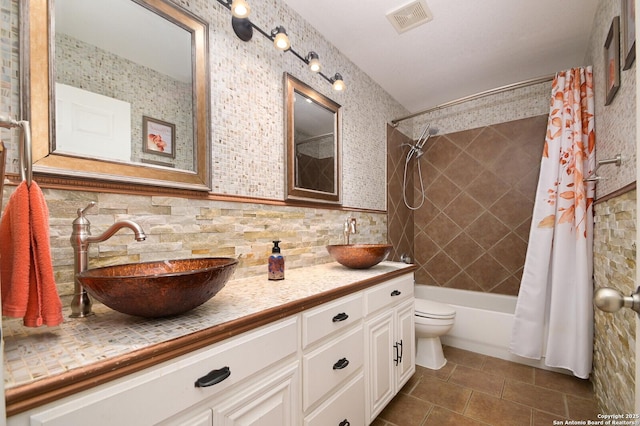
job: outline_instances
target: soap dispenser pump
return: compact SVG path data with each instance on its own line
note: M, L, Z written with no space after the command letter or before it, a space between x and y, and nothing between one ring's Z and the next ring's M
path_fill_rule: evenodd
M273 243L272 253L268 261L268 280L284 280L284 270L285 266L284 257L280 254L281 250L279 246L280 241L276 239Z

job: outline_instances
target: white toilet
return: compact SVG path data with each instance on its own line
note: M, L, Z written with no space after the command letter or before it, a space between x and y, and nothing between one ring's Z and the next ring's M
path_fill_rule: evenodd
M451 306L441 303L415 298L415 321L416 343L416 364L427 368L436 370L442 368L448 361L444 358L440 337L448 332L453 327L456 312Z

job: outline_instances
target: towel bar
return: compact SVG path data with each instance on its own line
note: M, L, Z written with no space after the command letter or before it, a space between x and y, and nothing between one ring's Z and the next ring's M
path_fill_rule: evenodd
M9 129L17 127L21 129L19 150L20 168L20 175L22 180L26 182L29 187L32 181L32 156L31 139L30 126L28 121L17 121L7 116L0 115L0 127Z
M596 174L601 165L614 164L619 167L622 163L622 154L617 154L614 158L599 160L595 169L589 176L583 179L583 182L596 182L603 179L605 178Z

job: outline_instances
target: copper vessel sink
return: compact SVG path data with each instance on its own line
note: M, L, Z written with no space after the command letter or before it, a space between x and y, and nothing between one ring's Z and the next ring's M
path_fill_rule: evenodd
M212 257L127 264L90 269L75 275L91 296L114 310L130 315L153 318L177 315L195 308L210 299L223 288L235 270L238 260L231 258Z
M366 269L376 265L387 258L392 248L392 245L386 244L349 244L347 245L330 245L326 246L329 253L337 262L349 268L356 269Z

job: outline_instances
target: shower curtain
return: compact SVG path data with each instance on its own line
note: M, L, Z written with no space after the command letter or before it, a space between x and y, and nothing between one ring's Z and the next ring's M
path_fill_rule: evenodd
M558 73L553 81L550 110L545 141L524 269L517 302L509 351L520 356L537 359L545 357L545 365L571 370L576 377L589 378L592 361L593 331L592 279L593 261L592 251L594 183L583 181L595 168L594 99L592 67L573 69Z

